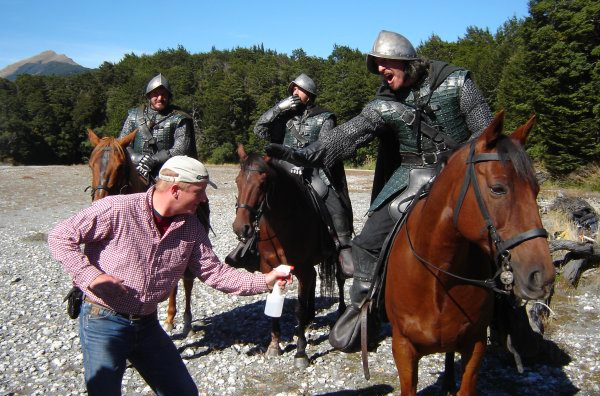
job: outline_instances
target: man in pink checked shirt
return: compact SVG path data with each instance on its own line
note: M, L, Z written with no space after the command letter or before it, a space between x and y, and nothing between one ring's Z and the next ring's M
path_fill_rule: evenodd
M158 182L145 193L105 197L72 217L60 223L49 233L48 244L53 257L59 261L85 295L79 318L80 341L83 353L86 386L89 395L120 395L122 379L128 359L158 395L198 395L197 388L171 339L159 324L156 311L158 303L165 300L187 267L202 281L223 292L244 295L258 294L271 290L279 278L284 278L288 275L274 270L265 275L236 270L221 262L212 250L207 231L195 215L197 206L207 200L206 189L208 185L216 188L203 164L188 156L176 156L169 159L160 170ZM285 287L285 281L281 280L278 287ZM79 244L85 244L83 252Z

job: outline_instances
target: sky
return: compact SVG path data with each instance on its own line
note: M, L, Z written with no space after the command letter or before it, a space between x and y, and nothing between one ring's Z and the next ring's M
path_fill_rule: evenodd
M65 55L84 67L96 68L105 61L117 63L127 54L150 55L159 50L174 49L181 45L191 54L208 52L213 48L224 50L263 44L264 48L290 55L294 49L302 48L308 55L326 58L330 55L335 45L342 45L368 53L380 30L390 30L406 36L416 47L434 34L451 43L464 36L469 25L488 30L493 34L511 17L523 18L528 15L527 0L451 0L389 1L381 3L365 0L324 0L318 1L262 0L173 0L162 2L151 0L92 1L82 0L0 0L0 11L2 18L0 25L0 69L49 49Z

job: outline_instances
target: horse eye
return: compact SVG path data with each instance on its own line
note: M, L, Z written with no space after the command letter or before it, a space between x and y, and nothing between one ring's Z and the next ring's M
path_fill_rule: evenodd
M499 195L503 195L507 193L507 189L504 185L500 184L495 184L491 186L490 187L490 191L494 194Z

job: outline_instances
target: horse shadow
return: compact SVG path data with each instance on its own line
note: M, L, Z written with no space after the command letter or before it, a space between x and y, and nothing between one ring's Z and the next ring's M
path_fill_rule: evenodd
M571 362L572 358L551 340L543 340L545 353L535 363L533 359L524 362L524 373L519 373L512 356L493 347L489 346L482 361L482 366L478 377L477 390L479 394L500 395L517 395L526 394L534 396L538 395L542 396L551 395L569 396L577 394L580 390L571 381L562 368ZM444 373L442 369L436 382L420 390L417 394L421 396L446 395L443 391ZM454 369L455 375L454 382L459 386L462 373L460 357L455 357Z
M250 356L264 353L271 338L271 319L264 314L264 301L256 301L219 314L194 320L192 324L192 330L197 334L203 335L197 340L178 347L180 354L189 349L196 351L191 354L185 354L185 359L193 359L205 356L216 350L223 350L238 345L242 345L245 353ZM327 341L329 330L337 318L337 312L322 312L330 309L337 303L337 299L332 297L315 297L315 317L308 329L316 332L319 336L309 338L308 345L318 345ZM280 322L281 326L281 342L285 344L284 353L294 351L296 347L294 340L294 334L296 323L295 311L298 298L286 297ZM174 334L171 338L175 340L181 340L185 339L185 334ZM311 361L332 351L331 350L310 357Z

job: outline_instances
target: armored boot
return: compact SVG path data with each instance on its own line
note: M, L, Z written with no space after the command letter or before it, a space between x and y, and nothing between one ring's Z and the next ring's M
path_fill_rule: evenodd
M365 250L355 245L352 250L353 261L356 265L354 275L353 283L350 289L350 297L351 303L337 321L331 330L329 337L329 342L334 348L344 352L355 352L360 350L360 345L361 325L360 320L362 307L369 292L373 278L377 257ZM375 345L378 334L379 326L376 315L369 313L367 316L367 331L369 350Z
M330 185L328 191L325 202L331 217L332 223L336 236L336 243L338 251L340 265L344 279L352 278L354 273L354 266L352 256L352 250L351 239L353 230L352 221L352 212L346 208L335 190Z

